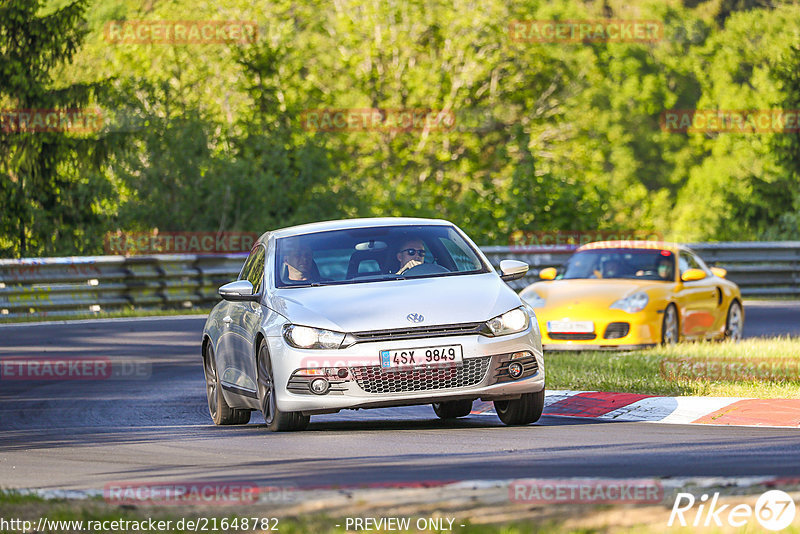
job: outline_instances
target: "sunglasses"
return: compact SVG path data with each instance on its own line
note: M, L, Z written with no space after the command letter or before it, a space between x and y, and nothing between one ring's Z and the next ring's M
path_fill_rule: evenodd
M420 257L425 257L426 251L424 250L415 249L411 248L407 248L409 249L404 249L400 251L400 252L408 254L410 256L415 256L415 254L419 256Z

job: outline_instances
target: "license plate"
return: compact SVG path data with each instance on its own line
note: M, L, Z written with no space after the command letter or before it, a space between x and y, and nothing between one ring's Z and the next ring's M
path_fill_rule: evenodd
M423 347L380 351L381 367L386 370L393 370L401 368L406 368L460 364L463 362L463 351L461 345L445 345L447 346Z
M548 333L594 333L594 323L591 321L547 321Z

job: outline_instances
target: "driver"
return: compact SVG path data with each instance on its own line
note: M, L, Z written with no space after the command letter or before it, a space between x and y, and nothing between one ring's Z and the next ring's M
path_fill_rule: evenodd
M286 277L291 281L310 281L314 279L313 268L313 252L309 246L297 244L291 244L284 255L284 264L286 268Z
M426 254L425 246L422 240L413 238L404 242L396 256L400 266L396 273L397 274L401 274L410 269L424 263L425 254Z
M660 257L657 266L657 272L659 277L664 280L672 280L674 277L673 269L674 263L671 258L664 257Z

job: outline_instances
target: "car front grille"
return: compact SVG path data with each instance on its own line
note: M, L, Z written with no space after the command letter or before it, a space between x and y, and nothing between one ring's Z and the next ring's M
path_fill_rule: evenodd
M611 322L607 327L604 334L604 339L617 339L622 338L628 335L630 327L630 324L626 322Z
M595 333L548 333L547 335L554 340L593 340L597 337Z
M357 332L350 334L354 339L353 343L376 342L381 342L398 340L465 335L478 334L484 335L488 334L488 330L484 322L468 323L397 329L380 330Z
M480 383L486 375L490 364L491 356L464 359L461 366L446 366L394 371L385 371L379 366L364 366L351 368L352 373L361 389L368 393L379 394L450 389L473 386Z

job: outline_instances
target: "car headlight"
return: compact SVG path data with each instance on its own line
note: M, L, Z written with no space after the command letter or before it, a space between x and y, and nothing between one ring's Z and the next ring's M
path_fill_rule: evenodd
M613 303L610 307L612 309L620 309L629 313L634 313L642 311L649 302L649 298L647 294L643 292L637 292Z
M286 341L293 347L305 349L337 349L341 347L345 337L344 333L298 325L288 324L283 328L283 334Z
M534 291L530 291L526 293L524 292L519 295L527 304L533 308L542 307L545 305L545 299L543 298Z
M521 332L528 328L530 317L523 307L519 307L509 311L486 322L487 327L494 336L506 335Z

